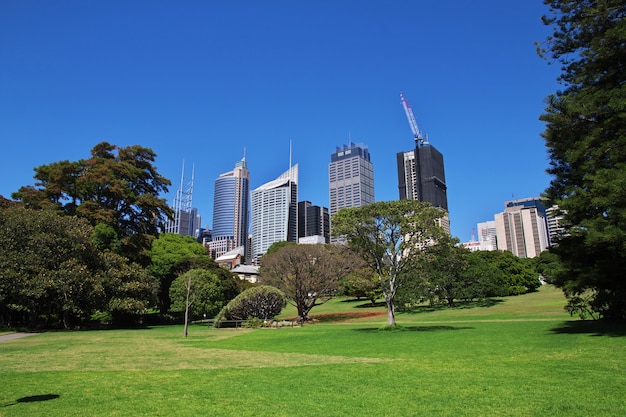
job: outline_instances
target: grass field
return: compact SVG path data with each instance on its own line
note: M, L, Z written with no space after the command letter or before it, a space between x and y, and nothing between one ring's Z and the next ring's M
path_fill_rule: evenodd
M544 287L536 293L499 300L490 307L446 309L397 315L403 330L381 330L386 321L384 307L366 308L363 302L335 300L311 311L321 321L304 327L273 329L212 329L192 325L189 337L182 338L182 325L129 330L49 332L0 344L0 416L439 416L626 416L626 328L573 320L563 312L564 298L555 288ZM288 309L282 313L286 318L294 313Z

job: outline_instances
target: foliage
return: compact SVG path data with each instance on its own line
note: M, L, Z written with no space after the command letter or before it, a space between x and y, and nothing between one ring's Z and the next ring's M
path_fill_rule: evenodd
M472 289L473 279L464 273L468 265L467 256L469 251L463 247L457 245L459 240L444 235L435 244L424 247L424 256L418 262L422 287L426 291L422 295L432 303L442 301L446 302L449 307L454 306L454 300L462 299L466 300L476 298Z
M549 249L541 252L540 256L534 258L534 266L535 270L539 273L544 281L551 284L554 283L555 277L562 273L562 269L563 267L559 258L553 250Z
M278 241L273 243L272 243L267 250L265 254L271 254L278 251L286 246L295 245L297 244L295 242L283 241Z
M274 318L287 305L285 294L276 288L271 286L262 285L260 286L252 287L244 291L228 303L220 312L216 318L215 325L218 328L223 320L244 320L252 318L257 318L261 320L268 320Z
M346 296L356 297L357 299L364 298L368 299L373 306L382 295L382 289L377 274L369 267L364 265L363 267L357 268L340 281L342 290L342 294Z
M408 281L414 279L417 266L421 258L425 256L424 248L437 242L445 236L444 230L437 224L437 220L444 215L443 211L433 207L428 203L411 200L399 200L401 201L379 202L357 208L342 209L331 218L333 234L337 236L343 236L349 241L349 246L365 260L367 265L376 271L387 306L389 325L395 325L395 299L397 291Z
M548 97L546 112L540 119L546 122L544 137L549 151L551 182L545 194L562 210L567 233L558 241L554 251L562 261L563 268L554 276L554 281L572 301L580 302L582 294L595 294L588 299L590 308L604 318L620 321L626 321L626 280L623 272L626 268L626 108L626 8L623 0L544 0L550 8L550 15L543 18L545 24L553 27L553 33L539 52L544 58L562 63L562 73L559 79L565 88Z
M193 269L186 272L174 280L170 288L170 297L172 301L171 307L171 311L176 312L180 312L185 311L187 307L191 317L197 319L205 317L214 317L220 310L224 303L224 296L219 278L214 274L209 271L201 269ZM189 294L186 293L189 287Z
M51 210L34 211L17 206L5 209L0 209L0 296L2 320L6 322L21 321L25 315L31 328L37 325L40 316L45 317L48 325L50 320L57 319L67 327L71 326L71 321L87 319L97 310L121 314L134 314L143 312L152 301L155 287L152 277L136 265L128 264L127 260L114 253L101 253L92 241L93 228L84 220L71 216L63 216Z
M264 284L271 285L283 291L289 302L296 306L298 312L299 320L305 321L309 319L309 313L314 306L325 302L335 295L339 287L339 280L349 274L352 269L358 266L358 259L342 247L335 245L287 245L275 252L264 255L261 259L260 277Z
M102 142L93 148L89 159L82 159L75 162L61 161L35 168L35 186L23 186L11 196L24 203L27 207L35 209L51 208L68 215L76 216L87 219L92 226L102 224L107 225L114 229L120 242L120 253L136 261L146 262L145 253L149 246L151 236L156 236L167 216L171 215L171 210L164 199L158 197L162 193L167 192L170 181L159 174L153 164L157 155L152 150L136 145L119 148L106 142Z
M223 287L227 290L225 296L229 299L234 298L239 292L231 274L220 267L209 257L203 245L190 236L185 236L173 233L164 233L154 240L148 253L151 262L148 268L154 276L160 280L159 305L162 314L166 314L170 307L170 287L175 278L192 269L204 269L212 272L223 281Z

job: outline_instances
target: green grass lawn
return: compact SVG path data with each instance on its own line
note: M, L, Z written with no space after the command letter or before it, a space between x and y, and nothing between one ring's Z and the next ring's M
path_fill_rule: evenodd
M573 320L563 312L564 299L560 291L544 286L539 292L517 297L503 298L490 307L444 309L397 315L402 330L380 330L386 323L385 309L363 307L366 302L334 300L311 311L320 318L319 323L302 327L274 329L212 329L192 325L189 337L182 338L182 326L155 327L146 329L63 332L50 332L0 344L0 416L403 416L626 416L626 328ZM287 310L282 315L287 318L294 312Z

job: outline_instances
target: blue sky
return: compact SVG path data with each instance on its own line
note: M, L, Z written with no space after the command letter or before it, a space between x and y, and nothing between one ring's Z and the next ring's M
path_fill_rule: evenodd
M400 90L410 102L421 130L444 156L452 234L467 242L477 222L492 220L507 199L539 196L549 184L547 153L541 136L544 126L538 119L544 109L544 98L557 90L558 65L549 65L535 54L534 42L544 40L549 32L539 18L548 11L540 0L455 0L443 2L410 0L260 1L57 1L3 0L0 4L0 195L7 197L21 186L34 184L33 168L50 162L87 158L92 147L103 140L119 146L138 144L155 150L158 171L173 182L167 198L170 202L180 182L183 160L189 177L195 165L193 202L203 216L203 225L211 226L214 179L221 173L231 170L246 151L253 189L288 170L290 141L292 145L292 161L300 166L299 199L328 207L328 165L332 151L350 140L368 145L374 166L376 201L398 199L396 153L413 148L412 134L399 99Z

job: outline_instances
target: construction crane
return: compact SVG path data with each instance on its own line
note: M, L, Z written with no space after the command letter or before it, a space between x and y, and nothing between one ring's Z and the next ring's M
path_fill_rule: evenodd
M425 143L425 141L423 138L422 133L419 128L414 115L411 107L407 99L403 95L402 91L400 91L401 102L403 106L410 126L413 133L416 145L421 145Z

